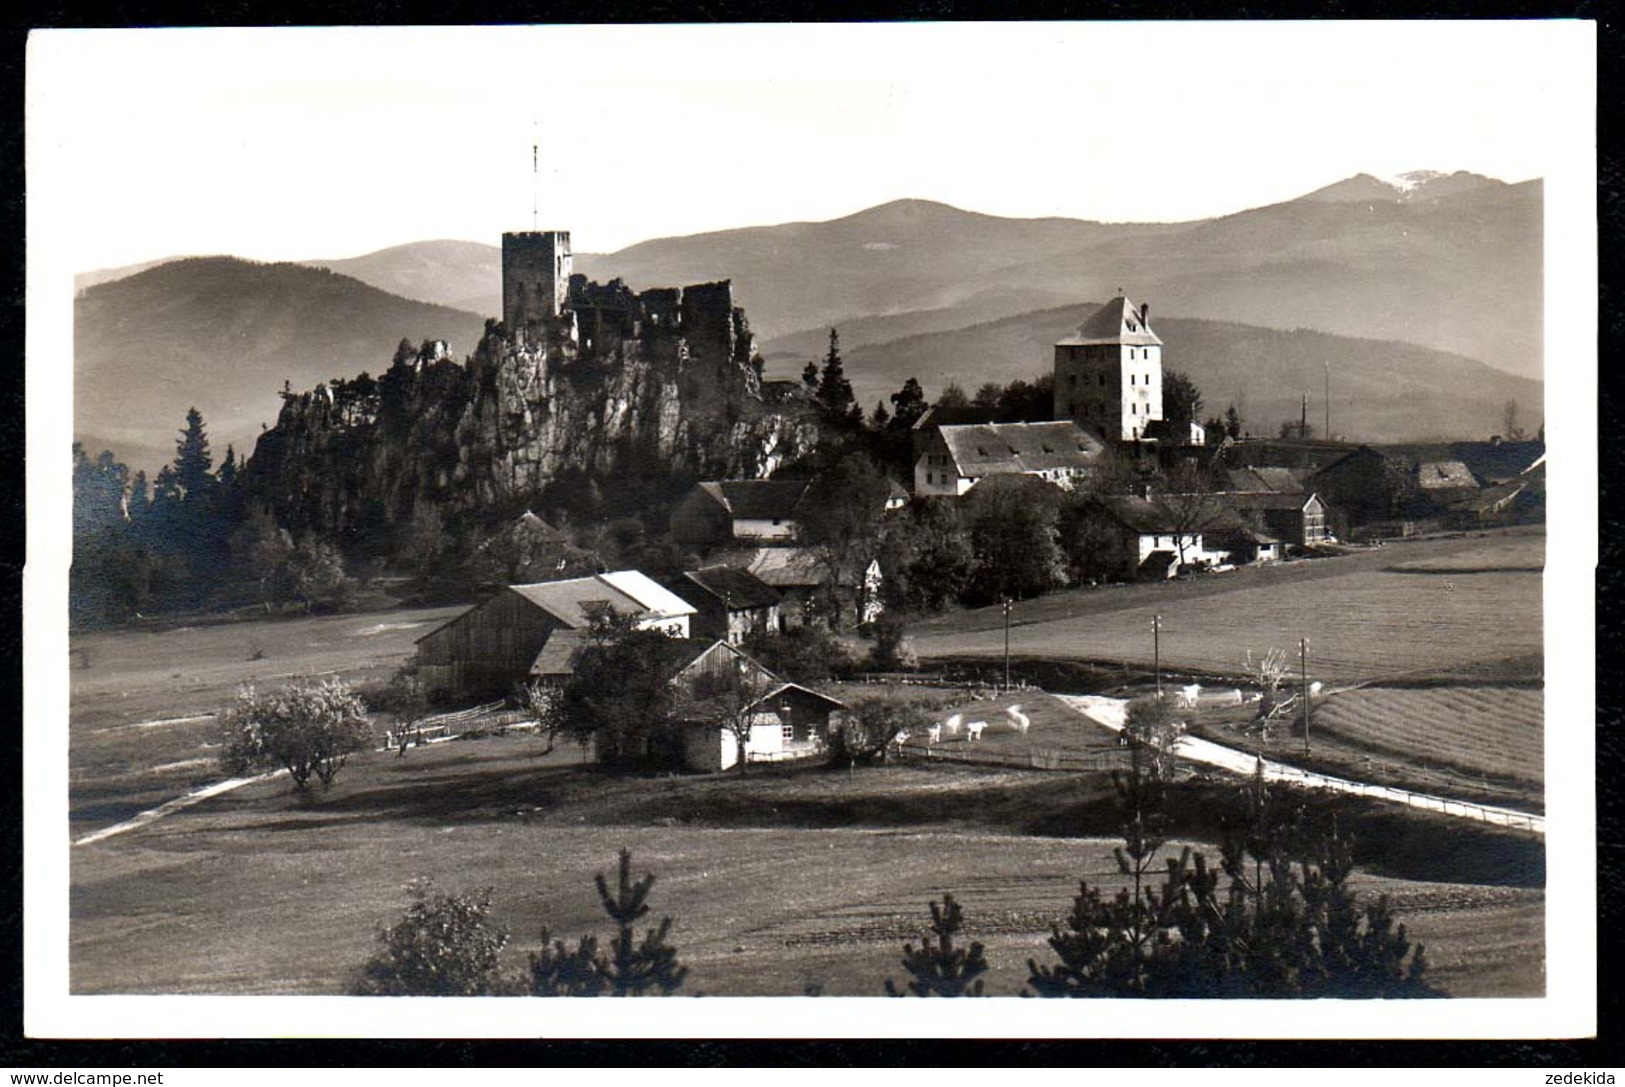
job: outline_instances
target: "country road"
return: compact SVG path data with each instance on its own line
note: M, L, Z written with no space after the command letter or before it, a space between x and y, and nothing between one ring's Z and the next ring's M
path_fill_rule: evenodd
M1259 759L1254 755L1192 736L1185 736L1178 741L1175 751L1183 759L1246 776L1254 773L1258 762L1262 760L1266 779L1380 799L1492 824L1529 830L1544 835L1545 825L1543 816L1339 778ZM1127 700L1100 696L1079 696L1056 694L1056 698L1092 721L1114 731L1124 728Z

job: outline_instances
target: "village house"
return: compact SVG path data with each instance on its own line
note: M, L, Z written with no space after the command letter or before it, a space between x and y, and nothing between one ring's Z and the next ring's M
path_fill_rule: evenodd
M690 621L692 634L696 637L722 640L736 646L741 645L748 635L780 630L781 593L746 569L724 565L714 565L686 572L671 584L672 589L694 604L696 611Z
M792 545L797 539L799 508L812 481L806 479L790 480L730 480L701 482L677 503L670 516L671 535L679 543L689 547L708 548L738 543Z
M1458 460L1418 462L1415 471L1416 487L1423 498L1437 508L1449 506L1475 497L1481 489L1479 483L1465 464Z
M1317 494L1262 492L1227 492L1220 496L1225 505L1244 520L1286 545L1300 549L1326 543L1330 538L1326 506Z
M557 682L570 674L572 655L595 617L605 610L634 619L636 627L663 631L675 637L688 637L693 606L637 571L626 570L566 580L509 586L418 640L415 662L426 692L436 697L471 699L509 694L517 685L532 681Z
M780 632L807 623L824 626L872 622L882 613L883 574L877 559L864 564L831 563L820 549L797 547L761 547L720 552L712 557L716 562L745 570L780 593L777 623Z
M915 431L914 493L918 496L961 497L983 478L1001 475L1031 475L1069 489L1098 468L1105 444L1070 421L1050 422L939 426Z
M735 728L749 728L744 753L747 763L780 761L817 755L826 750L832 714L845 708L841 702L806 687L784 680L723 640L672 639L663 667L669 671L674 690L673 721L680 737L681 761L690 769L716 772L736 767L741 752Z
M1082 534L1092 558L1090 574L1114 580L1158 580L1173 577L1186 567L1239 565L1276 560L1281 556L1279 539L1247 523L1224 505L1219 496L1203 495L1156 496L1118 495L1092 498L1073 516L1071 531Z

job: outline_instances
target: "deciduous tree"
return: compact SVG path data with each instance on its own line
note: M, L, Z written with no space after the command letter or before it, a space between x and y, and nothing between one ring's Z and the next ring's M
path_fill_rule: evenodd
M348 685L334 678L318 683L295 683L276 691L259 692L251 685L244 685L233 704L221 715L222 738L221 761L229 772L238 773L273 767L286 768L297 789L306 790L313 775L329 787L351 753L368 749L373 739L364 704Z

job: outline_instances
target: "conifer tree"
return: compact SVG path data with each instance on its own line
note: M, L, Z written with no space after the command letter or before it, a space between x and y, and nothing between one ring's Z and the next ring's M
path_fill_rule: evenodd
M807 388L816 392L819 382L819 372L817 363L809 360L802 372L802 381Z
M202 415L196 408L192 406L186 414L186 424L176 445L176 456L174 462L175 480L185 498L198 497L206 495L214 482L211 472L212 461Z
M829 347L825 357L817 389L817 398L831 416L838 419L849 415L856 399L851 384L844 374L844 365L840 356L838 330L830 328Z
M569 949L563 940L555 940L547 929L542 929L541 948L529 957L528 994L536 996L594 997L604 995L609 984L606 974L600 967L600 958L596 937L585 935L574 949Z
M889 398L893 406L891 423L894 428L900 430L909 430L929 406L918 379L910 376L898 392L891 394Z
M908 943L904 944L902 965L912 977L903 991L890 979L885 980L885 989L889 996L900 997L909 993L921 997L983 996L983 974L989 969L981 942L972 941L967 949L954 947L954 936L963 928L962 910L951 894L945 894L940 905L934 901L929 903L932 919L931 929L936 942L924 941L918 949Z
M891 421L891 417L882 401L877 401L870 419L871 427L877 431L886 429Z
M620 858L617 889L612 896L603 873L596 874L595 881L603 908L618 927L617 935L611 940L608 958L600 956L599 963L611 996L641 996L656 990L662 995L669 995L682 986L688 969L679 963L675 948L666 941L673 921L670 916L663 917L657 926L646 930L642 942L636 940L634 924L649 913L647 898L656 878L650 873L634 883L631 878L630 851L622 848Z
M238 469L233 446L229 442L227 450L221 465L216 474L217 479L220 485L228 490L235 485Z

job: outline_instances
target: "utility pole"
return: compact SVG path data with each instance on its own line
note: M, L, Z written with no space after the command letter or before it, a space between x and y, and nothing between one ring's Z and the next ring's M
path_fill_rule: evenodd
M538 230L539 179L539 139L536 122L533 117L533 190L532 231Z
M1004 689L1007 693L1011 688L1010 632L1010 621L1012 606L1012 600L1008 597L1002 597L1001 602L1004 620Z
M1302 695L1304 703L1304 752L1307 756L1310 752L1310 728L1312 709L1306 663L1309 640L1305 637L1300 640L1300 668Z
M1307 414L1308 400L1307 393L1303 393L1301 403L1300 429L1297 436L1302 440L1307 440L1308 436L1307 425Z
M1323 361L1325 383L1324 388L1325 410L1325 431L1322 439L1329 441L1333 438L1330 426L1329 370L1329 361Z
M1162 686L1160 668L1160 639L1161 615L1154 615L1153 620L1154 655L1154 669L1156 684L1156 692L1158 697L1162 697Z

